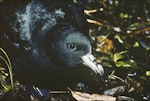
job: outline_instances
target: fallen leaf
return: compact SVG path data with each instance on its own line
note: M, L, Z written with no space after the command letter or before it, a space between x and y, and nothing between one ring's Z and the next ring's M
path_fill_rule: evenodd
M111 96L105 95L95 94L81 93L83 92L74 91L69 88L68 89L71 93L74 98L78 101L96 101L94 100L103 101L116 101L116 98Z

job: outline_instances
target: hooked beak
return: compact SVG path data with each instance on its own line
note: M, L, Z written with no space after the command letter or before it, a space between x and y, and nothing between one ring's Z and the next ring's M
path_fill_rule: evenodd
M102 65L96 63L95 60L96 58L90 53L87 54L81 57L82 61L83 59L83 64L87 66L97 74L99 74L101 77L104 73L104 70L102 66Z

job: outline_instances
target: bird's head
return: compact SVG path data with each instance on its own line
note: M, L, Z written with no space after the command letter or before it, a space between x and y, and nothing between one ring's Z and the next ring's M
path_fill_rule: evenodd
M94 61L95 59L95 57L91 54L92 50L92 48L89 36L78 31L72 26L70 24L64 23L62 24L58 24L47 33L46 40L46 48L45 46L46 52L50 58L54 60L57 64L61 64L61 66L73 68L78 66L76 65L83 64L87 66L97 74L103 75L104 71L102 66Z

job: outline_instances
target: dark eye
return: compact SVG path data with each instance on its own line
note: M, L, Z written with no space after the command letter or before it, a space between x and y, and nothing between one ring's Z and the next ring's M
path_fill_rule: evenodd
M76 45L74 43L70 43L67 45L68 49L75 50L76 50Z

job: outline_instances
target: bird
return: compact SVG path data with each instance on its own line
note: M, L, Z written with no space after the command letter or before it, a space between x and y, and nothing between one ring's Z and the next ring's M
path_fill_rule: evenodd
M83 13L84 8L72 1L54 0L27 0L25 1L15 0L10 1L4 0L1 4L1 20L0 47L6 51L9 56L12 63L14 79L18 80L26 84L36 85L40 85L44 88L50 87L59 88L63 85L75 84L77 80L80 81L85 81L90 77L86 72L86 68L89 72L89 70L97 75L101 76L104 74L104 70L101 64L97 64L95 61L95 57L92 54L92 46L88 32L88 24L85 17ZM90 83L93 81L89 81Z

